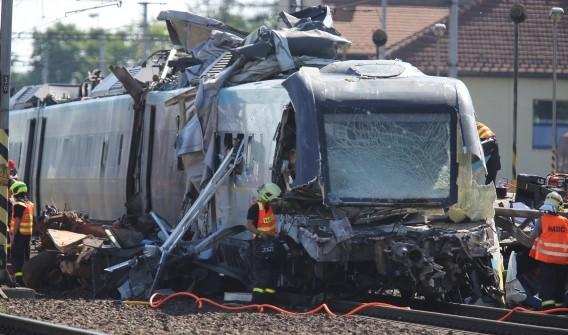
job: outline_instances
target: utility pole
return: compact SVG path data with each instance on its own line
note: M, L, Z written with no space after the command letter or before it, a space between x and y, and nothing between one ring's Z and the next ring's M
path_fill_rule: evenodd
M459 6L459 0L451 0L451 3L449 19L449 29L448 52L448 57L449 61L448 74L449 77L457 78L458 74L458 28Z
M553 82L552 105L552 173L556 175L557 169L557 101L556 97L557 75L557 48L558 50L557 41L557 26L564 14L564 10L560 7L553 7L550 11L549 16L552 22L553 38Z
M442 23L436 23L432 28L433 33L436 37L436 76L440 76L440 39L445 35L446 29L446 25Z
M149 43L148 20L148 5L164 5L168 3L142 1L137 3L143 6L141 27L142 29L142 60L146 60L149 55ZM209 11L209 5L208 1L204 1L207 7L207 11Z
M149 50L148 41L148 23L147 14L149 2L139 2L139 4L143 6L143 10L142 25L141 24L142 30L142 43L143 41L142 48L142 60L146 60L146 57L147 59L149 53L148 48Z
M88 16L94 19L97 19L97 32L99 43L99 69L100 71L103 76L106 72L106 64L105 60L106 46L106 40L104 30L101 28L99 18L100 17L98 13L92 13Z
M384 32L388 34L387 31L387 13L388 1L386 0L381 0L382 11L381 22L381 28ZM386 57L386 45L382 45L384 46L379 47L379 59L385 59Z
M50 38L47 34L43 43L42 52L42 69L41 73L42 79L43 84L48 83L49 77L49 66L50 62L49 57L49 48Z
M0 282L5 282L9 280L9 276L7 272L7 228L9 223L8 219L8 188L9 174L7 165L9 142L8 144L9 126L9 110L10 88L10 75L12 20L12 0L2 0L0 23L0 80L1 84L0 95Z
M510 17L514 24L514 43L513 48L514 66L513 101L513 142L512 151L512 185L516 188L517 174L516 168L517 154L517 107L518 85L518 53L519 35L518 28L519 24L525 21L526 17L526 12L525 7L519 4L514 4L510 10Z

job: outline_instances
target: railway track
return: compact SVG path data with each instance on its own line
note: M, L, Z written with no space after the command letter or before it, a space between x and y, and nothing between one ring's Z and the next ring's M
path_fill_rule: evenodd
M562 316L519 313L514 313L505 322L497 320L507 314L510 310L469 305L449 304L433 304L419 301L403 302L404 300L391 298L380 301L409 307L412 309L396 309L385 307L368 307L358 312L358 315L427 325L464 331L501 335L553 335L568 334L568 317ZM347 312L359 306L360 302L344 301L334 301L328 304L336 312Z
M1 313L0 314L0 334L7 335L51 335L55 334L60 335L101 335L102 333L70 327L62 325L59 325L37 320Z

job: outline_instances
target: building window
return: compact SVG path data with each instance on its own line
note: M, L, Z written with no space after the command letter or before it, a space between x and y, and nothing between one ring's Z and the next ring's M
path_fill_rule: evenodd
M532 143L533 149L550 149L552 146L552 100L541 100L535 99L533 102L533 139ZM557 144L561 143L561 139L565 133L568 137L568 101L557 101Z

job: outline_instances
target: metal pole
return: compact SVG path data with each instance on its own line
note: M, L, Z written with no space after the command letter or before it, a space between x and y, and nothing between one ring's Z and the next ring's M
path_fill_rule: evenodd
M512 185L516 187L517 173L516 168L517 154L517 150L516 146L517 142L517 107L518 85L518 53L519 33L518 29L519 24L525 21L526 17L526 12L525 7L519 4L516 4L511 7L510 13L510 17L514 24L514 43L513 47L514 59L514 74L513 97L513 128L512 161Z
M148 56L148 48L149 50L148 43L148 25L147 18L148 2L142 2L140 3L143 7L143 18L142 22L143 36L143 42L142 59L145 61Z
M516 171L517 150L516 146L517 138L517 108L518 74L518 23L514 23L514 75L513 98L513 134L512 157L512 177L513 185L516 185L517 172Z
M557 108L556 95L557 73L557 26L556 21L553 25L553 81L552 104L552 167L552 172L554 175L557 171Z
M439 76L440 74L440 38L437 38L436 43L436 76Z
M436 76L440 76L440 41L441 39L444 35L446 31L446 25L442 23L437 23L432 27L432 31L433 33L436 38L436 60L435 58L436 64Z
M449 61L448 74L449 77L457 78L458 74L458 27L459 5L459 0L451 0L450 14L449 19L449 24L448 57Z
M7 225L9 224L8 217L8 177L9 175L7 165L8 157L9 111L10 85L10 74L12 19L12 0L2 0L2 4L0 22L0 76L1 80L0 101L0 281L4 282L8 280L7 267Z
M49 66L50 62L49 57L49 37L47 34L46 37L44 44L43 42L42 59L42 72L41 70L42 82L43 84L48 83L49 79Z
M382 12L381 22L382 26L381 25L382 29L386 34L387 30L387 13L388 1L386 0L381 0ZM385 59L386 57L386 45L384 45L379 48L379 55L378 59Z
M557 104L556 97L557 75L557 26L564 14L564 10L559 7L553 7L550 11L549 16L552 21L553 37L553 83L552 106L552 172L554 175L557 171Z
M99 68L101 72L102 75L105 75L106 71L105 53L106 45L106 41L105 34L103 29L102 28L99 32Z

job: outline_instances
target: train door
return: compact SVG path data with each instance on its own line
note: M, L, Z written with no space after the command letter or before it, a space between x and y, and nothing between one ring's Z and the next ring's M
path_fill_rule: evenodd
M30 194L35 204L36 212L37 216L41 212L41 208L40 204L42 199L41 200L40 180L42 165L44 142L46 123L47 118L43 117L38 117L36 124L37 128L34 142L33 155L33 167L31 170L32 172L30 176L32 185L31 192Z
M38 117L27 120L26 130L22 150L21 162L20 165L24 168L19 174L20 176L29 187L31 200L35 203L39 205L40 191L39 179L41 168L42 151L44 138L46 118L42 117ZM36 205L36 210L40 207Z
M33 159L37 120L34 119L27 120L23 152L23 162L19 163L23 166L23 171L20 171L20 176L27 185L32 186L31 182L33 165Z

